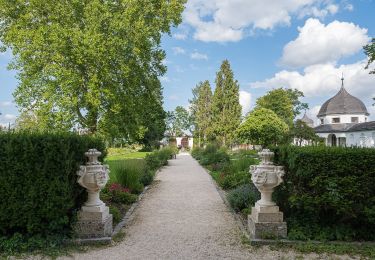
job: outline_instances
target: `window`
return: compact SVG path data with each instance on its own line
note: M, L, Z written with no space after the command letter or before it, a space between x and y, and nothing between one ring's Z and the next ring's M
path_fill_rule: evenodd
M324 119L320 119L320 123L323 124L324 124Z
M351 117L351 123L358 123L359 122L359 118L357 117Z
M332 123L340 123L340 118L332 118Z

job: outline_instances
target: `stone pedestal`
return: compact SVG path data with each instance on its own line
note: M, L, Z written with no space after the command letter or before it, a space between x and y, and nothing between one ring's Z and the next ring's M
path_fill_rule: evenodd
M89 238L93 238L110 237L112 233L112 226L113 216L109 212L109 208L105 204L98 206L83 206L81 210L79 211L78 216L78 221L76 224L76 232L79 238L85 239Z
M250 233L251 238L256 239L267 239L286 238L287 234L287 227L286 222L283 222L283 213L279 211L279 206L262 206L257 202L254 207L252 207L251 215L248 216L248 225Z
M101 165L97 158L102 154L95 149L91 149L84 154L88 157L88 161L85 166L81 166L77 174L79 177L77 182L88 191L88 199L84 205L78 213L78 220L76 224L75 231L78 237L83 239L111 237L113 228L112 229L113 216L109 213L109 209L100 199L100 190L105 187L106 184L109 179L109 169L108 165Z

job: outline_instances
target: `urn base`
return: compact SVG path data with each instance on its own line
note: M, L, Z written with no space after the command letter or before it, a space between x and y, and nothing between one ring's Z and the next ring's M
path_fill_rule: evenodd
M93 238L110 237L112 234L113 228L112 224L113 220L113 216L109 212L109 208L104 205L96 207L88 207L84 206L78 213L78 220L76 224L75 231L77 236L82 239Z
M251 215L248 216L248 225L250 233L251 238L256 239L271 239L286 238L287 234L287 227L286 222L283 222L283 213L279 211L278 206L269 206L267 207L261 206L257 203L252 209Z

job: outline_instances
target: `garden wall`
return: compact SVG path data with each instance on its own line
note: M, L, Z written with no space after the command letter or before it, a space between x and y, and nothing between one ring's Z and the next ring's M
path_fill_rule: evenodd
M288 224L289 238L296 239L348 240L375 240L375 149L355 148L309 147L300 147L286 146L274 148L276 164L285 166L286 173L284 177L284 183L277 188L274 194L274 198L284 213Z
M14 133L0 133L0 237L10 237L17 233L31 237L35 235L44 236L55 234L63 235L69 233L74 220L75 212L81 205L85 199L87 193L77 183L77 177L76 172L79 166L86 161L84 154L89 148L96 148L105 154L105 145L101 140L94 138L72 134L44 134Z

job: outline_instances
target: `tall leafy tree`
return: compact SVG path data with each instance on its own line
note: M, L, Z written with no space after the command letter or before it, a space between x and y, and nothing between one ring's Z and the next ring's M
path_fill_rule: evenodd
M212 100L211 113L212 111L212 128L210 129L217 139L224 145L230 145L232 142L235 135L235 132L241 121L241 106L239 102L239 84L234 78L233 72L231 68L228 60L224 60L216 77L216 86Z
M135 138L145 131L145 119L143 106L151 102L161 103L161 86L157 76L164 75L166 68L161 61L166 57L160 46L162 34L170 32L170 27L180 23L184 0L135 1L131 0L106 1L96 0L72 0L62 1L52 0L14 1L0 0L0 40L5 48L12 48L14 59L9 68L18 70L19 86L13 95L21 111L31 111L41 120L40 127L49 128L70 129L74 126L85 128L91 133L102 132ZM152 110L148 110L150 121L155 116ZM147 98L148 94L154 97ZM160 112L160 107L155 111Z
M166 122L167 128L167 134L171 136L181 136L187 134L191 131L191 127L193 123L191 119L191 117L189 113L185 108L181 106L177 106L174 111L171 111L167 112Z
M306 103L302 103L298 98L303 97L303 93L295 89L287 89L279 88L270 91L265 95L257 99L256 108L264 108L269 109L276 113L280 118L290 126L293 126L293 121L296 116L301 113L301 111L308 108L308 106Z
M201 146L201 139L203 139L203 142L207 141L211 122L211 110L212 92L209 81L208 80L199 83L192 91L193 93L193 98L190 102L191 106L192 119L195 125L195 132L198 137L198 145Z
M263 108L257 108L247 115L245 120L239 127L237 131L237 137L240 141L251 144L256 145L260 145L264 148L270 145L275 145L284 142L288 133L288 126L276 113L269 109Z
M364 51L365 53L368 57L368 63L366 67L366 69L369 68L370 64L374 62L375 60L375 38L372 38L372 42L365 46L364 47ZM371 70L373 71L370 71L371 74L375 74L375 69Z

